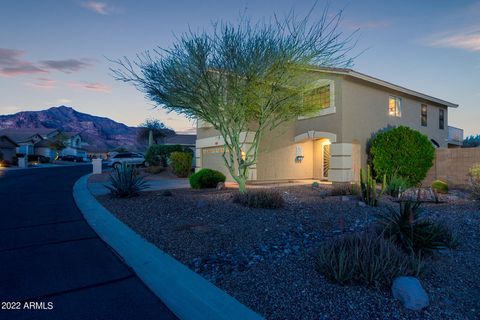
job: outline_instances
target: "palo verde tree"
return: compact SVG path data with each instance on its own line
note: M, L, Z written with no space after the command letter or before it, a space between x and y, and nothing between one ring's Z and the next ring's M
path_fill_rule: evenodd
M315 104L315 99L303 99L305 93L312 91L312 78L304 75L317 67L349 67L353 60L347 56L354 45L352 34L344 36L338 29L342 12L331 17L325 9L319 18L313 19L314 7L306 17L298 19L292 11L282 19L275 17L268 21L255 22L243 16L238 23L220 22L213 23L210 31L191 31L180 35L170 49L159 49L151 53L147 51L138 55L135 61L125 58L114 61L118 67L111 69L116 79L133 84L158 106L185 116L190 119L201 120L212 125L224 139L223 157L231 175L239 185L240 192L245 192L249 168L256 163L259 144L265 132L275 129L281 124L295 119L299 116L317 112L322 107Z
M146 119L143 123L139 125L139 129L137 137L139 141L144 142L148 139L148 146L150 147L153 143L158 144L164 138L175 134L175 131L169 128L163 123L157 119Z

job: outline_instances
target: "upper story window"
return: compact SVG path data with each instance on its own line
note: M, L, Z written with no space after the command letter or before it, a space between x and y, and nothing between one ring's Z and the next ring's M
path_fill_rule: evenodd
M304 102L309 104L316 105L322 108L322 109L330 107L331 102L330 99L331 99L330 94L330 84L315 88L308 92L304 97Z
M444 111L445 110L441 109L439 111L439 129L442 129L443 130L445 126L445 116Z
M426 104L422 104L421 107L421 125L426 127L427 125L427 106Z
M305 104L306 103L319 107L319 111L313 114L299 117L299 120L320 116L331 114L336 112L335 105L335 96L334 81L332 80L321 79L313 83L311 89L304 93L303 99Z
M401 117L401 115L402 101L400 97L396 97L390 96L389 99L388 111L390 116Z

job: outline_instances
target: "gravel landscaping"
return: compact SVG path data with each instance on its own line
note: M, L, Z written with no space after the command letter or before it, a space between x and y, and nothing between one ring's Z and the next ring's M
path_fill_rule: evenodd
M324 196L325 192L304 186L278 188L283 195L287 205L282 209L256 209L244 207L232 201L232 190L197 190L183 189L171 190L170 196L161 191L143 193L140 197L125 199L114 199L109 196L101 196L97 199L115 215L148 240L268 319L477 319L480 312L480 251L480 203L463 199L460 191L451 200L438 204L425 204L426 212L431 218L445 222L460 236L460 246L457 250L438 253L426 265L426 270L420 279L430 298L430 306L419 312L408 311L386 291L358 286L342 286L329 282L315 270L315 251L323 241L339 236L344 232L364 231L371 224L374 214L383 212L388 205L396 205L386 199L376 208L361 206L354 196Z

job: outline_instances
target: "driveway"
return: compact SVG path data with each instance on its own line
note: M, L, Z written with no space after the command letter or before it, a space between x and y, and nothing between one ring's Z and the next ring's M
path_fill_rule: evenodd
M73 184L79 177L91 171L91 166L53 168L0 171L0 300L2 304L0 311L0 319L176 319L166 307L91 229L75 205L72 195ZM19 307L22 310L5 310ZM42 302L30 305L29 302Z

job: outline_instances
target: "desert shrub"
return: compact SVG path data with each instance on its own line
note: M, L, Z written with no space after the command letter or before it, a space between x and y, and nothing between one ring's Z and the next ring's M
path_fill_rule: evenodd
M411 257L407 255L402 251L391 241L368 231L362 234L352 234L346 235L339 239L334 239L322 245L319 250L316 259L316 269L331 281L343 284L362 284L370 286L383 287L390 286L393 279L398 276L409 275L416 275L420 269L420 262L415 257Z
M161 193L162 196L169 197L173 196L173 194L170 190L166 189L168 190L163 190Z
M171 152L170 157L171 165L175 174L179 177L187 177L190 173L192 169L192 155L191 153L183 152Z
M139 175L138 171L134 166L127 164L123 164L120 166L116 167L110 175L110 185L105 185L110 191L111 195L118 198L125 198L129 197L138 196L140 191L148 187L147 182Z
M410 187L408 180L399 175L395 173L390 178L388 182L387 181L386 193L393 197L397 197L401 194L400 193L404 191Z
M415 185L421 182L426 176L428 171L432 166L435 153L435 149L428 137L415 130L404 126L401 126L390 130L377 133L370 142L369 151L374 170L377 176L385 175L389 178L395 173L406 179L410 185Z
M360 189L358 185L357 184L343 183L341 184L334 184L330 192L331 197L332 196L338 196L355 195L359 195L360 193Z
M145 156L145 160L149 165L158 166L160 165L167 168L170 156L172 152L183 152L184 148L179 145L151 145L147 150Z
M392 208L386 213L377 215L376 220L380 227L380 230L384 237L393 241L408 253L430 252L436 250L455 247L457 243L455 235L445 226L437 222L429 220L424 217L420 202L404 201L399 201L399 211Z
M317 188L321 185L319 183L315 181L315 182L312 183L312 188Z
M226 178L225 175L218 171L210 169L204 168L193 174L189 178L189 182L192 188L196 189L209 188L215 188L219 182L225 182Z
M439 193L448 193L449 187L448 189L448 184L445 182L440 180L437 180L433 181L431 186L433 190L434 190Z
M476 163L469 171L470 185L470 189L474 198L479 199L480 199L480 163Z
M252 190L249 190L245 193L236 192L233 197L233 202L238 203L245 206L256 208L266 208L271 209L280 208L284 206L284 200L281 194L278 190L270 189L256 189Z
M151 174L158 174L165 171L165 167L161 166L149 166L145 168L144 171Z
M0 161L4 160L4 156L2 152L0 150Z

